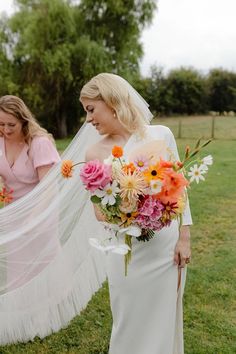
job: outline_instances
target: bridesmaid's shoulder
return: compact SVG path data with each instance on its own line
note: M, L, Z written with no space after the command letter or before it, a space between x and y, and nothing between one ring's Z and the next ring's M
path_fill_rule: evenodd
M31 145L34 144L34 145L41 144L49 143L53 142L49 139L49 137L45 135L37 135L33 136L31 141Z

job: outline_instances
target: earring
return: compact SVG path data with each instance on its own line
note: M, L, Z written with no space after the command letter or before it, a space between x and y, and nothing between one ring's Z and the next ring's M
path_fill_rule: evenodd
M114 112L113 115L113 116L116 120L117 117L116 112Z

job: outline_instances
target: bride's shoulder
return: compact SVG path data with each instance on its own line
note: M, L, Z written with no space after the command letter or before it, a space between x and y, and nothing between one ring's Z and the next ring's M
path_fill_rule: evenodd
M172 135L171 129L166 126L162 125L150 125L149 127L148 125L148 130L150 133L151 134L155 135L156 137L158 136L163 137L167 137L171 135Z

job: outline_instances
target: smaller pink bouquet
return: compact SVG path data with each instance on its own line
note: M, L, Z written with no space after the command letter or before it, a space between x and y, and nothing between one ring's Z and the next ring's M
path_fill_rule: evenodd
M10 203L13 199L12 195L13 191L12 190L8 191L4 185L2 177L0 175L0 208L5 206L6 204Z

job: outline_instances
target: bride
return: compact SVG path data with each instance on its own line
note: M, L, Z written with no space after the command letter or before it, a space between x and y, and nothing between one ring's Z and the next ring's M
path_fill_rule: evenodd
M188 203L183 216L183 224L180 229L176 220L172 221L171 226L164 228L150 241L144 243L134 242L128 276L124 277L122 257L110 253L106 260L97 250L92 250L88 244L88 238L94 235L102 237L104 233L102 226L95 219L103 220L103 215L93 208L88 200L88 194L79 181L79 169L75 170L73 178L64 181L60 176L60 169L57 165L36 188L26 196L0 211L0 273L4 275L7 245L12 240L20 240L26 233L30 239L37 240L42 233L53 234L60 240L61 247L54 259L49 261L41 272L29 281L12 291L8 290L6 281L1 280L0 310L3 317L0 326L0 344L21 340L25 341L37 335L42 337L66 325L71 318L85 307L91 296L101 285L107 274L109 285L113 323L110 347L110 354L179 354L183 353L182 297L185 278L185 266L190 257L190 233L191 217ZM102 161L109 156L113 145L123 146L126 157L152 140L163 145L161 157L168 160L171 151L178 158L175 140L170 130L166 127L149 125L152 116L146 103L127 81L114 74L103 73L96 76L82 88L80 99L87 114L87 124L79 132L62 158L77 161L91 160L96 158ZM36 267L43 259L50 246L50 236L32 263ZM24 249L24 243L18 246ZM52 217L53 223L47 222ZM49 312L51 316L50 322L48 318Z
M184 276L180 285L182 270L189 261L190 255L190 237L189 226L192 222L188 205L183 216L183 225L179 228L177 220L172 221L171 225L162 229L156 236L144 244L134 240L132 247L132 259L129 265L128 276L124 277L123 258L113 253L109 253L107 268L113 324L109 353L114 354L147 354L178 354L183 353L182 326L182 294L184 283ZM137 93L132 90L125 80L113 74L103 73L92 78L82 89L80 99L87 114L86 120L96 129L101 136L100 140L88 148L86 155L87 160L99 159L101 162L109 156L114 145L122 146L126 157L136 150L140 151L151 141L157 141L162 148L160 156L164 159L170 159L170 151L175 155L175 159L179 160L175 141L172 133L168 128L160 125L154 126L148 125L151 114ZM103 216L95 207L95 213L98 220L105 221Z

